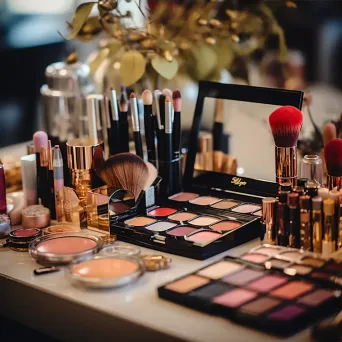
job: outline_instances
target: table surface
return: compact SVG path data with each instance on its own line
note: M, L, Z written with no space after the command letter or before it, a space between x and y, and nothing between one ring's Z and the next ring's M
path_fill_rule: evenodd
M172 265L169 269L153 273L147 273L135 283L122 288L103 291L99 290L89 290L72 285L65 275L63 269L59 272L37 277L33 275L33 270L38 266L28 253L12 251L8 249L0 249L0 275L25 285L81 305L87 308L98 310L115 319L121 319L162 333L182 340L207 342L226 341L281 341L273 336L265 334L231 322L225 319L201 313L161 299L157 296L157 288L173 279L189 273L226 255L237 256L260 244L260 240L255 240L204 261L199 261L172 255L162 254L172 258ZM286 341L310 341L310 331L306 330ZM141 248L141 254L147 254L155 253L152 250Z

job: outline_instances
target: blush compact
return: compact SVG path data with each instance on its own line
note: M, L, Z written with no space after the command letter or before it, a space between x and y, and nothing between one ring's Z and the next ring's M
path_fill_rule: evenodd
M41 229L36 228L32 228L24 229L26 228L21 228L11 231L9 234L9 246L12 250L17 251L28 251L29 245L29 244L37 238L39 238L42 234L42 233Z

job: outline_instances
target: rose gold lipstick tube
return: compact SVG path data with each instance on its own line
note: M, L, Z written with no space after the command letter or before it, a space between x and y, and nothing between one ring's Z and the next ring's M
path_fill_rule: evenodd
M262 224L263 224L265 228L265 232L264 236L262 240L263 243L268 244L275 245L276 243L276 237L275 212L277 199L271 197L267 197L262 200Z
M329 190L333 190L331 189L337 188L338 190L342 188L342 177L334 176L327 175L327 186Z
M279 147L275 146L275 156L276 178L276 182L281 186L290 181L292 186L296 185L297 175L297 150L296 146L294 147Z

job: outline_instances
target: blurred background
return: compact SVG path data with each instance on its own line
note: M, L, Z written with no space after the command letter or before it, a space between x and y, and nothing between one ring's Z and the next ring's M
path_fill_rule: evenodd
M38 0L0 0L0 125L1 129L0 140L0 147L31 140L33 132L41 126L40 87L46 82L45 69L51 63L64 60L71 51L77 51L80 60L85 61L96 48L99 41L95 39L90 42L84 43L75 40L67 41L62 37L68 35L66 21L70 21L76 8L83 1L61 0L46 1ZM248 65L231 72L226 82L239 82L272 87L284 87L305 90L310 89L313 98L312 111L315 120L320 127L324 121L338 118L342 109L342 8L340 1L330 0L296 0L297 9L285 8L273 12L284 31L289 51L288 64L289 79L283 80L279 71L279 64L274 56L274 50L278 44L277 39L269 37L264 49L253 52ZM144 19L134 0L120 0L119 5L123 11L127 9L131 10L136 26ZM158 1L142 1L141 8L146 9L149 5L152 11Z

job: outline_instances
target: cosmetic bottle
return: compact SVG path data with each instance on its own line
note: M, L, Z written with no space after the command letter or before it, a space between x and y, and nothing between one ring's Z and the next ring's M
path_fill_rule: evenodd
M301 162L301 176L302 178L306 178L310 181L316 182L315 183L319 186L321 186L323 182L323 172L322 159L317 155L305 155Z
M271 197L267 197L262 200L262 223L264 227L265 231L265 233L262 239L263 244L268 244L275 245L277 244L276 237L277 236L276 232L275 219L276 199Z
M322 207L323 201L321 197L317 196L313 198L312 199L312 231L313 229L312 236L313 248L313 252L317 253L321 253L322 251L322 238L323 234L322 223Z
M0 214L6 214L7 212L6 193L5 175L3 166L4 165L0 164Z
M335 204L333 200L331 199L327 199L323 201L324 223L324 233L323 231L324 236L322 244L322 253L323 257L327 257L328 256L335 251L335 245L336 241L333 240L334 232L334 222Z

